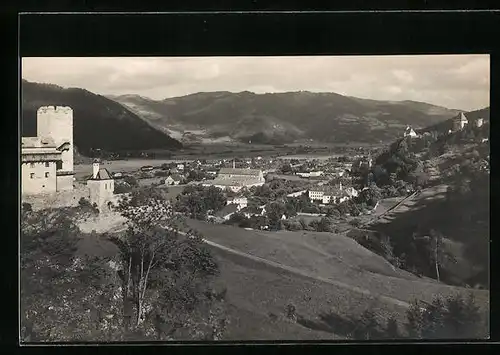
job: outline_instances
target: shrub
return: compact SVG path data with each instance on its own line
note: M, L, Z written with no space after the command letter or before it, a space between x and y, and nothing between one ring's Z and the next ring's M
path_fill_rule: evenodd
M361 221L359 219L355 218L356 219L353 219L350 221L349 222L350 225L354 227L359 227L361 225Z
M285 312L286 318L292 321L296 321L297 320L296 307L292 304L288 304L285 308Z
M132 191L132 187L130 185L126 184L115 184L114 190L114 194L119 194L128 193Z
M32 206L30 203L24 202L23 202L21 207L22 209L22 211L27 212L31 212L33 211Z
M79 203L78 201L80 207L93 207L89 200L84 197L81 197L79 201Z
M483 322L487 316L481 313L479 308L475 303L474 297L471 293L467 299L460 295L450 296L445 300L440 297L436 297L431 304L425 304L423 307L417 303L415 301L407 312L407 327L408 333L411 338L427 339L460 339L469 338L474 339L488 337L487 328Z

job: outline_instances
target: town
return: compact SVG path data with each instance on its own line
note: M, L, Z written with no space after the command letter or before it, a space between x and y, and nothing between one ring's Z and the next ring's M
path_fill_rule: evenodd
M346 201L357 197L369 188L369 182L362 178L375 165L370 151L365 155L356 154L317 158L291 157L262 157L223 159L208 159L185 161L173 161L152 166L143 166L133 171L107 168L107 160L95 159L88 170L92 174L82 174L76 177L73 167L73 156L72 109L68 107L41 107L38 111L38 137L22 137L22 185L23 201L43 208L71 206L86 201L104 214L112 211L122 198L138 187L147 187L159 190L178 207L187 193L216 188L225 202L217 206L217 210L209 209L197 214L196 218L216 223L225 223L266 230L270 228L279 229L296 228L306 219L314 224L324 216L332 216L332 210ZM374 205L367 206L353 215L344 212L341 224L359 222L358 215L371 215L378 205L376 200ZM462 112L454 120L448 134L462 130L468 122ZM415 190L415 186L404 185L391 197L411 195ZM409 126L402 133L402 137L419 140L423 137ZM179 206L179 211L189 217L195 217L194 213ZM474 126L481 127L484 123L482 118L474 121ZM279 209L270 211L270 204ZM274 220L269 220L270 214L274 216ZM423 136L431 136L427 131Z

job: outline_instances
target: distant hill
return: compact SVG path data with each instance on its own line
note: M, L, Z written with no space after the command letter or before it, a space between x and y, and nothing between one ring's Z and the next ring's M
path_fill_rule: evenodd
M419 133L430 132L434 131L443 134L448 132L452 128L453 116L452 118L424 128L418 131ZM483 118L485 123L489 122L490 118L490 106L485 108L468 112L464 112L464 114L470 123L474 123L478 118Z
M109 96L114 100L128 108L153 126L166 132L178 139L186 138L185 133L189 133L188 137L198 136L207 141L219 139L278 144L311 139L324 142L346 142L350 141L367 142L389 141L401 136L407 124L418 129L444 121L458 114L460 111L414 101L379 101L349 97L333 93L292 92L269 94L257 94L247 91L238 93L222 92L204 92L162 100L154 100L136 95Z
M22 136L36 136L36 111L40 106L51 105L64 105L72 107L74 114L74 141L79 153L86 155L92 147L110 151L123 150L178 149L182 146L180 142L159 131L132 112L114 101L83 89L75 88L63 88L55 85L34 83L22 80Z

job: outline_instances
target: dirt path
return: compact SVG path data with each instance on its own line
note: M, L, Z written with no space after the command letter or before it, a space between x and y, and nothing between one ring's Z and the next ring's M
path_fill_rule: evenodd
M310 274L299 269L285 265L237 250L230 248L208 240L202 239L204 243L213 247L229 253L243 257L287 272L304 277L306 277L318 281L326 283L366 296L378 298L380 301L401 307L408 308L410 305L406 302L387 296L374 294L368 290L341 282ZM123 226L115 226L113 229L114 232L118 232L124 230L126 226L122 225ZM177 232L182 235L186 235L188 234L182 231Z
M405 308L410 306L408 303L389 297L381 295L374 295L368 290L340 282L317 276L315 276L296 268L288 266L272 261L242 252L204 239L203 240L206 244L230 253L250 259L254 261L262 263L300 276L305 277L346 289L366 296L378 298L381 301ZM183 234L185 233L181 232L179 233Z

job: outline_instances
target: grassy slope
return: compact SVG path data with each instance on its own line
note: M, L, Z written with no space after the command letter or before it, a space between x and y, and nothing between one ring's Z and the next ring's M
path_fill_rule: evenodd
M347 237L330 233L294 232L280 232L276 233L245 230L228 226L211 225L196 221L189 221L190 226L202 232L207 239L238 250L303 270L315 275L328 278L351 285L368 289L374 295L384 295L408 302L415 298L431 301L434 295L439 294L444 296L467 290L445 285L430 281L425 281L411 274L398 269L394 270L386 260L362 247L351 239ZM485 291L473 291L480 304L486 305L489 301L489 293ZM349 297L355 297L351 292Z

